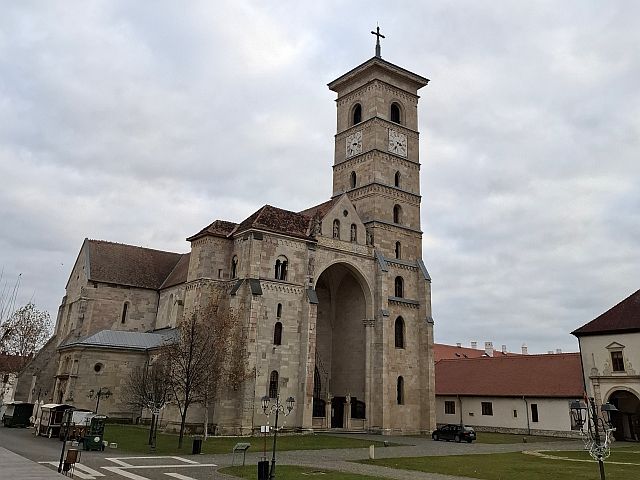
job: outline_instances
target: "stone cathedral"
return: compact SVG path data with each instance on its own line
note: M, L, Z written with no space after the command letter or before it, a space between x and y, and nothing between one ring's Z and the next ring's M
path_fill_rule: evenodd
M308 431L336 429L399 434L429 433L435 426L434 398L433 323L431 312L431 280L422 258L421 205L418 118L418 92L429 80L384 60L377 47L376 55L328 84L337 97L337 127L331 198L299 213L265 205L239 223L217 219L189 238L190 253L181 254L103 241L85 239L71 273L57 318L55 335L21 374L16 398L74 404L78 408L94 409L95 399L89 394L105 388L113 394L100 402L100 413L134 421L147 415L129 410L121 390L128 372L143 367L189 311L206 300L212 285L226 292L221 300L238 313L247 336L248 364L253 373L240 389L222 392L209 417L219 433L248 433L266 422L259 401L264 395L296 398L296 407L286 421L286 427ZM170 427L180 422L176 407L167 407L161 420ZM202 407L192 407L187 421L194 427L202 423Z

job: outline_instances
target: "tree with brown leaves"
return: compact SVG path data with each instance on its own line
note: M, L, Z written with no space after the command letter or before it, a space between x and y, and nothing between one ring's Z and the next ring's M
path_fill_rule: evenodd
M21 356L25 360L37 352L46 342L51 335L52 323L48 312L38 310L34 304L31 302L26 305L16 310L0 327L0 338L3 342L0 346L2 353Z

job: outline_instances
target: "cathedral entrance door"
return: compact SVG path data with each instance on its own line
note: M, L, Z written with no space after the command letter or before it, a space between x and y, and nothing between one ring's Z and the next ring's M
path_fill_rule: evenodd
M331 412L331 428L344 428L344 415L345 397L333 397L332 401Z

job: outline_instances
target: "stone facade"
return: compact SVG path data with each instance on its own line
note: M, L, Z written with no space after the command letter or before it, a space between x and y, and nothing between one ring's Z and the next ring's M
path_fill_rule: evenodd
M72 272L61 308L56 329L59 360L53 396L85 407L92 402L81 392L108 384L115 394L100 407L108 415L124 417L128 411L117 391L129 369L144 365L146 354L115 349L63 348L71 338L81 338L101 330L147 331L178 326L183 316L208 302L212 286L227 293L215 301L227 304L237 315L247 336L248 370L256 373L237 390L223 388L210 418L221 432L248 433L266 421L259 403L262 396L276 393L296 398L296 408L287 419L287 427L305 430L329 428L407 434L431 431L435 424L431 280L422 260L422 235L420 224L420 168L418 146L417 90L427 84L427 80L375 56L328 85L337 95L337 127L332 198L328 202L298 213L265 206L239 224L217 220L189 239L191 250L189 256L160 252L140 251L85 242ZM121 254L164 264L167 278L154 283L149 278L132 280L104 265L93 266L99 248L123 250ZM360 148L348 153L347 137L361 131ZM391 137L405 141L400 151L393 151ZM178 414L168 408L163 419L171 423ZM99 376L92 368L102 364ZM190 421L197 422L197 408Z

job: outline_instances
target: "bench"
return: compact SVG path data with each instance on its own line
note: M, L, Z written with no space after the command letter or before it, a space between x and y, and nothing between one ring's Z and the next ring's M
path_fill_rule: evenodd
M251 444L249 443L237 443L233 448L232 452L233 452L232 466L234 466L235 462L235 458L237 453L242 453L243 455L243 464L241 465L245 466L246 453L249 448L250 448Z

